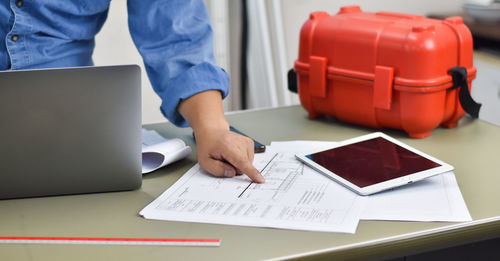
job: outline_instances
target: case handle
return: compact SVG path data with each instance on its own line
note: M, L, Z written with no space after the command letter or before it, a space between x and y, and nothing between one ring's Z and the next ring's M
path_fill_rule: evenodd
M478 118L480 109L482 104L475 102L472 97L468 86L467 73L467 69L463 67L456 66L449 70L449 74L451 74L453 81L453 85L452 89L460 88L459 93L459 100L461 105L465 112L467 112L470 116L474 118Z
M410 19L421 19L425 17L421 15L406 14L402 13L390 12L382 11L380 12L376 12L376 15L383 16L391 17L395 18Z

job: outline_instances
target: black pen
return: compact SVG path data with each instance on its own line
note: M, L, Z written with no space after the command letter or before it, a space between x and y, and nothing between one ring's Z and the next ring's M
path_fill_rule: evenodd
M232 131L233 132L249 138L253 140L254 144L254 153L260 153L265 152L266 148L267 147L263 144L259 142L247 135L243 133L231 126L230 127L230 131ZM196 141L196 139L193 131L193 137Z

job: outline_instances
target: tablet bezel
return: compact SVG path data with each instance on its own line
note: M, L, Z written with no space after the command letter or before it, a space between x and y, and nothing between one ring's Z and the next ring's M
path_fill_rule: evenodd
M446 163L405 144L381 132L377 132L353 138L340 142L336 145L326 149L324 148L311 151L302 154L300 153L295 155L297 159L324 175L334 180L361 195L368 195L383 191L392 188L415 182L426 178L453 170L453 166ZM360 187L343 178L308 158L307 155L309 155L348 145L376 138L379 137L385 139L414 153L440 165L440 166L389 180L364 187Z

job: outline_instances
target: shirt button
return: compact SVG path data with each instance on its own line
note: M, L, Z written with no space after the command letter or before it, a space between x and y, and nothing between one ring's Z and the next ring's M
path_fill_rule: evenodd
M11 40L15 42L19 39L19 36L15 34L16 35L12 35Z
M21 6L22 8L23 2L22 0L18 0L17 2L16 0L16 6L20 8Z

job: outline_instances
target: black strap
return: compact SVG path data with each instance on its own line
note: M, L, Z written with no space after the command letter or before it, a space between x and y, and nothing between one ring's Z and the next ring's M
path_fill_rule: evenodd
M291 68L288 72L287 79L288 77L288 87L289 91L293 92L294 93L298 93L297 81L297 77L296 72L292 69Z
M470 91L468 86L467 75L467 69L463 67L457 67L450 68L449 73L451 74L453 81L453 85L452 89L460 88L459 93L459 100L461 105L465 112L467 112L470 116L474 118L478 118L479 112L482 104L475 102L471 96Z
M247 109L248 105L247 101L248 93L248 53L249 35L248 12L247 0L242 0L241 5L241 50L240 57L241 61L240 66L240 86L241 90L240 101L241 105L240 106L241 109Z

